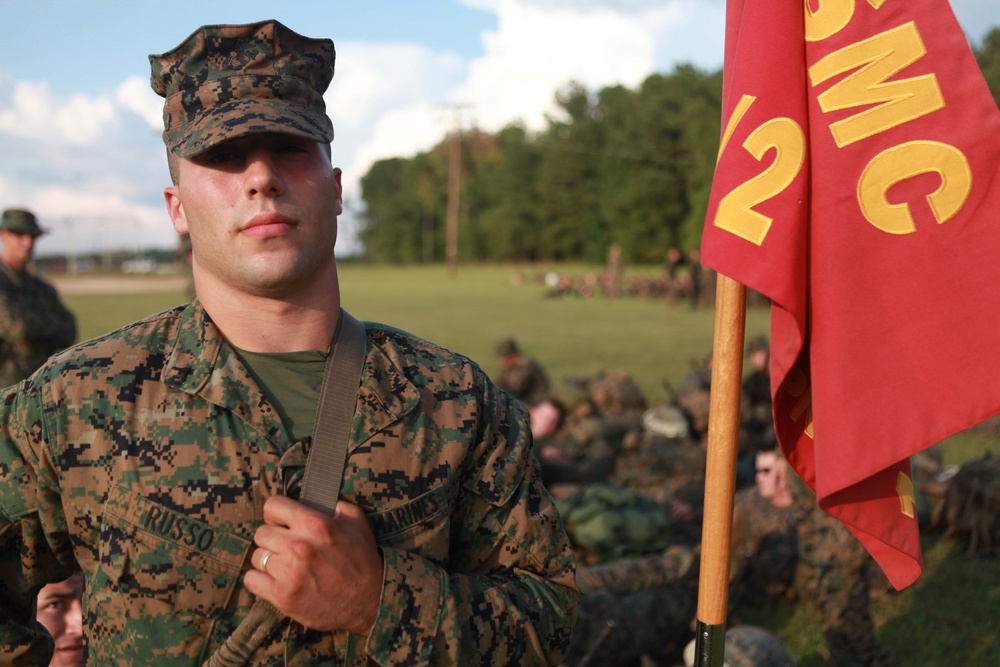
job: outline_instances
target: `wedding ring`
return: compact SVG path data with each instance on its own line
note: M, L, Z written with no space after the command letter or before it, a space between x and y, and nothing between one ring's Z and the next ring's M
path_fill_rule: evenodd
M261 560L261 570L267 573L267 565L268 561L273 554L271 551L267 551Z

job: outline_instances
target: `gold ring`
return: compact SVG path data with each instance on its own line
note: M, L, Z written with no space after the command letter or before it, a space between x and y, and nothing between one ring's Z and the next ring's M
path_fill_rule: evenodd
M267 565L268 561L273 554L271 551L267 551L264 555L261 561L261 570L267 573Z

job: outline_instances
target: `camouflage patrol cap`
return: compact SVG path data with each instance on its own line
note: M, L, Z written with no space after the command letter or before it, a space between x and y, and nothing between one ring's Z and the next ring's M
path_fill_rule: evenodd
M22 209L6 209L3 213L0 222L0 229L7 230L19 234L26 234L36 237L46 233L38 224L35 215L29 211Z
M176 48L164 54L149 56L151 67L151 86L156 93L165 98L163 113L164 125L163 139L170 152L179 157L189 158L224 141L254 133L273 132L297 136L323 143L330 143L334 136L332 123L327 115L323 95L334 76L335 49L332 40L307 38L272 20L243 25L207 25L198 29Z

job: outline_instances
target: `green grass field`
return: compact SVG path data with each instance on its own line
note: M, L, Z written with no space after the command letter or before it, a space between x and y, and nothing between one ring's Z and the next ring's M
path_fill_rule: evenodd
M565 378L586 377L607 369L627 370L642 387L650 404L668 399L663 382L675 383L689 370L691 359L701 359L711 350L714 313L709 309L693 310L685 304L672 309L663 303L636 299L551 299L539 278L549 267L460 267L453 276L442 267L376 267L349 265L340 267L344 307L359 318L391 324L468 355L491 373L497 368L493 350L497 339L513 335L527 352L542 361L556 385ZM895 656L898 666L915 667L1000 664L1000 559L959 555L950 539L930 530L923 533L925 570L918 582L905 590L878 597L873 605L881 640ZM180 290L129 294L65 294L66 303L78 316L82 338L88 338L184 301ZM792 608L777 606L742 614L743 620L765 625L780 635L802 667L818 667L826 663L820 652L823 642L815 608L808 603ZM946 464L958 464L989 452L1000 453L998 437L968 432L951 437L941 445ZM747 337L768 332L769 313L762 307L747 311ZM559 267L560 271L582 276L588 267Z
M340 268L344 307L359 318L394 325L471 357L490 373L498 368L494 351L497 340L513 335L525 351L543 362L554 384L561 384L564 378L585 376L617 368L630 372L653 403L669 398L662 382L676 384L690 369L690 361L703 359L711 350L714 313L709 309L692 310L686 303L672 309L663 303L643 299L546 298L547 289L541 280L545 267L460 267L454 276L441 267L377 267L349 264ZM63 297L79 318L82 339L89 338L184 301L180 290L129 294L69 294ZM769 322L767 309L751 309L747 316L747 337L768 332ZM576 266L559 269L580 277L591 268ZM522 276L523 284L515 285L515 276Z

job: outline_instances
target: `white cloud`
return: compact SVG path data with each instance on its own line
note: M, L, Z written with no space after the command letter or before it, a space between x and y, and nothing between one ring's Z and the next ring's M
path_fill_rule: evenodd
M376 45L350 42L338 45L338 70L325 100L335 128L334 161L344 167L345 196L349 199L357 196L357 182L376 160L397 156L409 156L433 146L449 128L441 119L442 111L434 104L447 102L450 92L465 76L465 64L454 55L434 53L418 45Z
M487 130L495 130L514 120L522 120L529 128L542 129L546 114L553 109L555 93L574 80L593 90L616 82L633 87L652 71L654 49L651 35L631 16L603 9L582 14L568 9L553 9L515 0L503 0L498 4L499 20L497 31L484 35L485 56L471 65L469 81L455 91L454 98L472 103L477 124Z
M127 79L119 85L115 92L115 100L123 107L133 112L145 121L150 127L158 132L162 131L163 125L163 98L159 97L151 88L147 78L135 76Z
M116 114L114 104L106 96L92 97L81 94L71 96L65 100L57 100L46 82L36 81L21 81L14 86L10 107L0 112L0 131L15 137L51 143L65 143L78 146L93 144L102 136L108 126L114 124Z
M653 70L654 42L639 17L599 8L585 14L516 0L481 2L465 2L498 12L498 29L483 36L485 55L465 66L452 56L431 53L419 47L348 44L338 48L338 71L328 103L337 131L335 154L349 147L355 156L345 171L345 190L350 197L358 178L366 172L374 161L395 156L409 156L432 147L458 124L494 131L518 119L538 130L543 127L546 113L553 111L555 93L574 80L594 89L617 82L634 86ZM363 138L354 149L356 137Z
M52 232L39 242L38 253L174 244L175 236L159 201L159 171L150 159L163 159L156 132L151 131L150 102L143 100L138 78L124 81L114 92L57 96L45 81L15 81L6 100L0 95L0 135L3 171L0 175L0 206L23 206L33 210Z
M38 254L69 249L82 252L110 249L139 249L152 246L171 247L176 244L176 235L164 208L137 202L119 193L123 189L112 187L95 187L79 188L58 184L38 188L24 205L37 212L43 226L52 231L39 241Z
M663 0L517 0L519 4L525 7L533 7L544 10L553 10L557 11L570 10L581 13L604 9L608 9L623 13L640 11L658 6L663 4ZM507 0L458 0L461 4L494 13L499 12L501 7ZM707 0L693 0L697 2L703 2Z
M450 119L445 108L427 104L416 104L411 106L387 111L378 117L373 125L370 137L356 152L351 167L354 177L352 181L361 177L375 161L402 155L411 155L430 148L441 141L449 128Z
M349 194L355 181L375 160L395 156L408 156L434 146L458 123L493 131L517 120L534 129L542 129L555 107L555 94L574 80L592 90L618 84L634 87L657 68L657 61L681 46L689 32L691 40L705 38L692 27L706 11L718 10L712 21L718 24L718 54L695 64L721 66L723 0L675 0L666 3L650 0L590 0L584 3L573 0L462 0L464 4L497 13L498 27L482 36L485 54L464 67L452 57L429 53L420 47L347 44L338 52L339 67L330 108L337 130L337 142L343 148L355 141L352 131L362 138L344 181Z
M351 42L338 45L338 67L328 100L333 102L330 112L335 121L359 122L387 106L405 105L442 95L464 75L465 65L456 55L435 53L421 46L412 44L369 44Z

